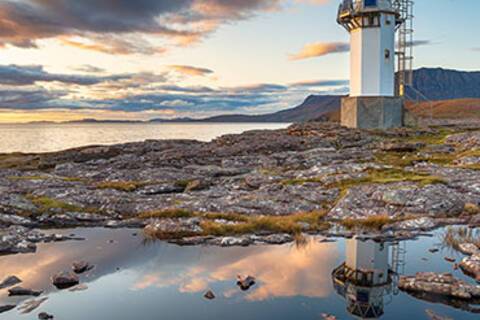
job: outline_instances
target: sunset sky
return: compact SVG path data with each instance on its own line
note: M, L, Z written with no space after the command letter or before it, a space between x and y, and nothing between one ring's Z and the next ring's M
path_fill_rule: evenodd
M348 92L348 33L335 23L339 0L57 0L1 0L0 5L0 122L20 122L36 120L67 120L85 118L114 119L139 119L183 117L203 117L217 114L238 113L256 114L275 111L297 105L309 94L343 94ZM415 7L416 67L438 67L472 70L480 70L480 38L476 34L480 27L477 14L480 10L480 0L417 0Z

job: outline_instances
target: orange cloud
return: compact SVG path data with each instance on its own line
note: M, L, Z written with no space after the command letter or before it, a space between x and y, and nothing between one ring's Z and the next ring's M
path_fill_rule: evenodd
M184 65L170 65L169 68L174 71L184 75L195 76L204 76L215 73L211 70L206 68L201 68L192 66Z
M290 60L301 60L323 56L330 54L337 53L348 52L350 48L348 43L339 42L335 42L327 43L318 42L314 43L307 44L303 47L299 53L290 55Z

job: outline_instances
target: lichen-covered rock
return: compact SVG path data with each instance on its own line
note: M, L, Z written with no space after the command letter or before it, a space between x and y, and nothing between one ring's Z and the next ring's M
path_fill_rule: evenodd
M201 220L197 218L181 218L177 219L158 219L154 220L150 223L144 228L144 233L148 236L154 237L162 239L177 238L189 236L199 235L203 230L200 225Z
M471 276L479 282L480 282L480 253L478 252L477 252L468 257L463 258L460 264L460 268L467 274Z
M433 218L425 217L420 217L422 218L413 219L400 222L394 224L388 227L397 230L406 230L410 231L421 230L430 230L436 227L438 224Z
M458 245L458 250L463 253L467 255L472 255L477 253L480 252L480 250L475 244L471 243L462 243Z
M440 274L432 272L420 272L413 276L401 276L398 285L401 290L408 292L427 294L467 300L480 298L480 286L471 284L455 278L452 274L444 273L446 274Z

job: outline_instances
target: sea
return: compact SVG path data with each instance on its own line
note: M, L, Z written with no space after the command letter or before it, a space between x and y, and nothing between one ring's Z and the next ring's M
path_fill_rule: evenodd
M278 129L288 127L288 123L156 123L38 123L28 124L0 124L0 153L10 153L14 152L31 153L53 152L72 148L93 145L108 145L131 142L137 142L152 139L193 139L201 141L209 141L225 134L238 134L248 130L271 129Z

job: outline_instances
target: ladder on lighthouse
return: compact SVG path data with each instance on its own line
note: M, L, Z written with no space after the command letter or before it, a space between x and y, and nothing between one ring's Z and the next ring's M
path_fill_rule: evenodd
M394 5L400 16L402 23L399 25L397 30L398 34L397 53L398 57L397 76L397 91L398 95L405 96L406 87L413 85L413 46L414 44L413 39L414 31L413 18L414 20L413 10L414 2L411 0L394 0Z

